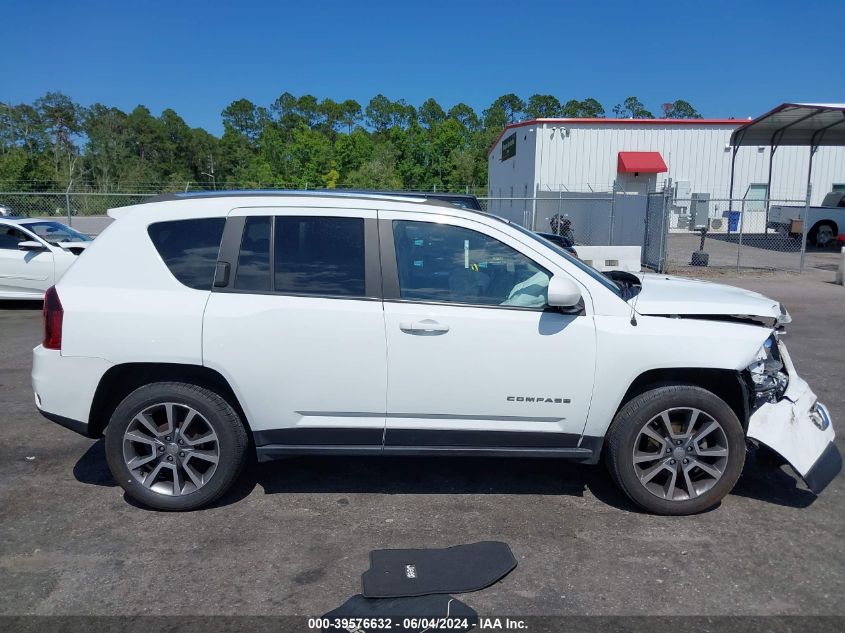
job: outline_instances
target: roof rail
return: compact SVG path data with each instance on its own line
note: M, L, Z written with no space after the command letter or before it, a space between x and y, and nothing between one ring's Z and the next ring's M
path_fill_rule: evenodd
M149 198L138 204L144 204L168 201L213 198L238 197L323 197L369 199L391 200L398 201L408 201L426 203L426 198L422 196L417 197L410 194L403 194L384 192L350 192L326 190L280 190L262 189L260 190L225 190L181 192L162 194Z

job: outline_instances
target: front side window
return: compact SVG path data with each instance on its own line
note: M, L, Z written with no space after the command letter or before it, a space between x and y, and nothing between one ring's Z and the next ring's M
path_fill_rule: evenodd
M364 218L293 216L277 216L275 220L274 237L274 288L276 292L324 296L365 297Z
M518 231L527 237L552 249L570 263L612 292L617 296L622 296L620 288L607 277L592 267L586 264L576 257L571 255L564 250L559 245L549 241L540 235L514 223L507 223L511 228Z
M76 243L92 241L90 237L72 228L58 222L48 221L39 221L37 222L27 222L26 227L40 237L49 243L55 245L64 242Z
M189 287L201 290L211 290L225 222L225 218L202 218L196 219L169 221L151 224L147 230L156 249L169 270L180 282Z
M401 298L407 300L444 302L461 304L540 308L547 306L547 292L550 273L521 253L492 237L470 229L442 224L411 221L393 221L393 229Z
M32 238L22 231L14 227L6 225L0 225L0 249L7 250L17 250L20 242L33 240Z

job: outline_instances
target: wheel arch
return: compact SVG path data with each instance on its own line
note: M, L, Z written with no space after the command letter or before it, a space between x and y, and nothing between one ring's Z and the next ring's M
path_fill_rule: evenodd
M747 430L750 412L749 378L745 372L727 369L703 368L659 368L646 371L635 378L628 388L614 414L614 418L629 401L641 394L659 387L677 385L686 385L698 387L708 390L721 399L735 412L742 426L743 430Z
M215 370L200 365L169 363L126 363L111 367L101 378L94 395L89 415L89 433L91 437L99 437L104 431L114 410L123 399L139 387L156 382L182 382L203 387L215 392L227 401L239 415L250 437L252 432L248 419L240 402L231 386L224 376Z

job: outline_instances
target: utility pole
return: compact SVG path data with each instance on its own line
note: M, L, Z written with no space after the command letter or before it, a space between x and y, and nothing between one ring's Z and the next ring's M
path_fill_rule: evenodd
M209 172L202 172L202 174L211 178L213 189L216 190L216 183L214 171L213 155L209 153Z

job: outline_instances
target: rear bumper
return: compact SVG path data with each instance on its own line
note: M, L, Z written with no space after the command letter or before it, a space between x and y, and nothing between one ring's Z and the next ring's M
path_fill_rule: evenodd
M94 434L90 433L88 424L80 421L68 418L39 409L39 413L47 419L61 426L86 437L93 438Z
M96 390L102 377L111 366L109 362L96 358L62 356L60 351L46 349L40 345L33 350L32 385L36 407L48 419L85 436L91 436L88 427L89 414Z
M789 222L783 222L775 220L769 220L766 225L768 229L773 229L779 231L786 232L789 226Z

